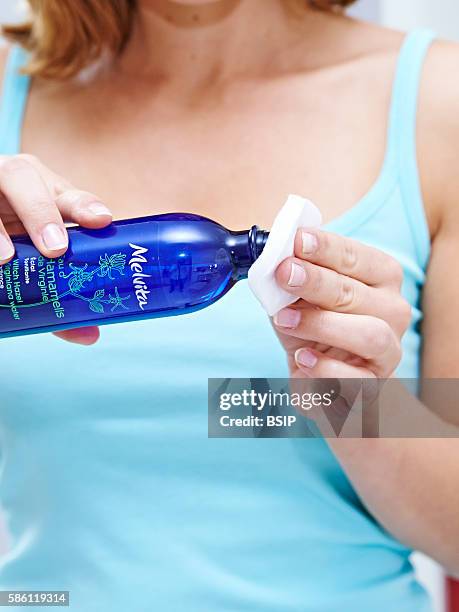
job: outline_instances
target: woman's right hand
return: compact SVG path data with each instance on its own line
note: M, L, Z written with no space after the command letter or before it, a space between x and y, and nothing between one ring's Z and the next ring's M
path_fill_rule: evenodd
M68 247L68 236L65 222L77 224L92 229L98 229L106 226L112 221L112 214L96 195L80 190L45 166L35 156L24 154L12 156L0 156L0 265L4 265L14 257L14 246L10 236L27 233L38 250L47 258L54 258L63 255ZM93 344L99 337L98 327L89 327L55 333L56 335L68 341L86 345Z

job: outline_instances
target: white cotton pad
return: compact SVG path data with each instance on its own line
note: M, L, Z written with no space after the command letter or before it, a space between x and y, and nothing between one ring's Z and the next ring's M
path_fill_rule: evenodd
M275 219L263 252L250 269L248 275L248 282L251 289L269 316L273 316L283 308L295 302L297 298L279 287L275 279L275 271L281 262L294 254L294 242L297 230L301 227L319 227L322 222L322 217L318 208L311 202L299 196L290 195Z

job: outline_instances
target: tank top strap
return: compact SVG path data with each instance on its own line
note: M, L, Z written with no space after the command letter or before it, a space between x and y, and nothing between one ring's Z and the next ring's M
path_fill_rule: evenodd
M7 155L19 154L21 147L21 139L23 119L27 102L30 81L29 77L20 73L20 69L27 62L27 54L20 46L13 46L10 51L7 59L4 74L2 94L0 102L0 154Z
M419 94L425 58L432 43L437 36L432 30L416 30L407 35L399 55L393 89L389 128L389 153L397 169L403 202L410 223L419 261L424 267L427 263L430 252L430 236L424 208L417 159L417 140L416 136Z

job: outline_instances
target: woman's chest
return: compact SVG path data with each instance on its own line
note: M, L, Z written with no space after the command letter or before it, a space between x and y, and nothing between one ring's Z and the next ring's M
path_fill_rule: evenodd
M327 220L339 216L354 204L370 187L378 175L384 156L386 125L384 105L369 105L364 114L352 106L352 96L344 95L338 108L332 95L285 90L282 95L268 88L264 97L261 92L247 94L245 98L214 101L195 107L169 107L164 103L148 101L133 106L121 96L110 104L96 99L92 108L88 107L88 101L69 98L65 105L52 104L44 107L32 96L23 137L23 150L36 155L49 167L79 187L95 193L110 205L118 218L178 210L194 212L212 217L230 227L247 227L255 222L268 228L288 193L298 193L317 202Z

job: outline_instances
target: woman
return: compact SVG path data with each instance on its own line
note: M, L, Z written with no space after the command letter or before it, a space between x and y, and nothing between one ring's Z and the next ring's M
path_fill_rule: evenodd
M451 169L457 157L459 86L447 76L456 69L459 53L455 45L435 42L429 32L416 32L409 36L350 20L340 9L350 2L266 0L30 0L31 24L6 30L10 38L29 49L29 58L16 46L6 51L1 128L1 263L13 256L10 235L25 230L45 256L56 257L68 247L64 220L98 229L111 220L179 209L206 215L235 230L255 223L268 228L288 192L302 193L318 203L328 224L322 231L301 231L294 256L279 266L278 282L300 300L273 321L279 338L243 282L216 305L194 315L105 328L99 343L97 329L59 333L67 344L46 335L1 341L2 496L11 542L1 570L1 589L70 589L71 607L79 611L307 611L429 610L428 597L415 579L409 557L413 548L422 550L453 571L459 571L458 497L449 484L459 478L459 449L456 440L227 440L207 438L207 381L208 377L354 376L451 377L458 376L457 284L448 282L444 272L459 255L459 179ZM34 79L17 74L25 63Z

